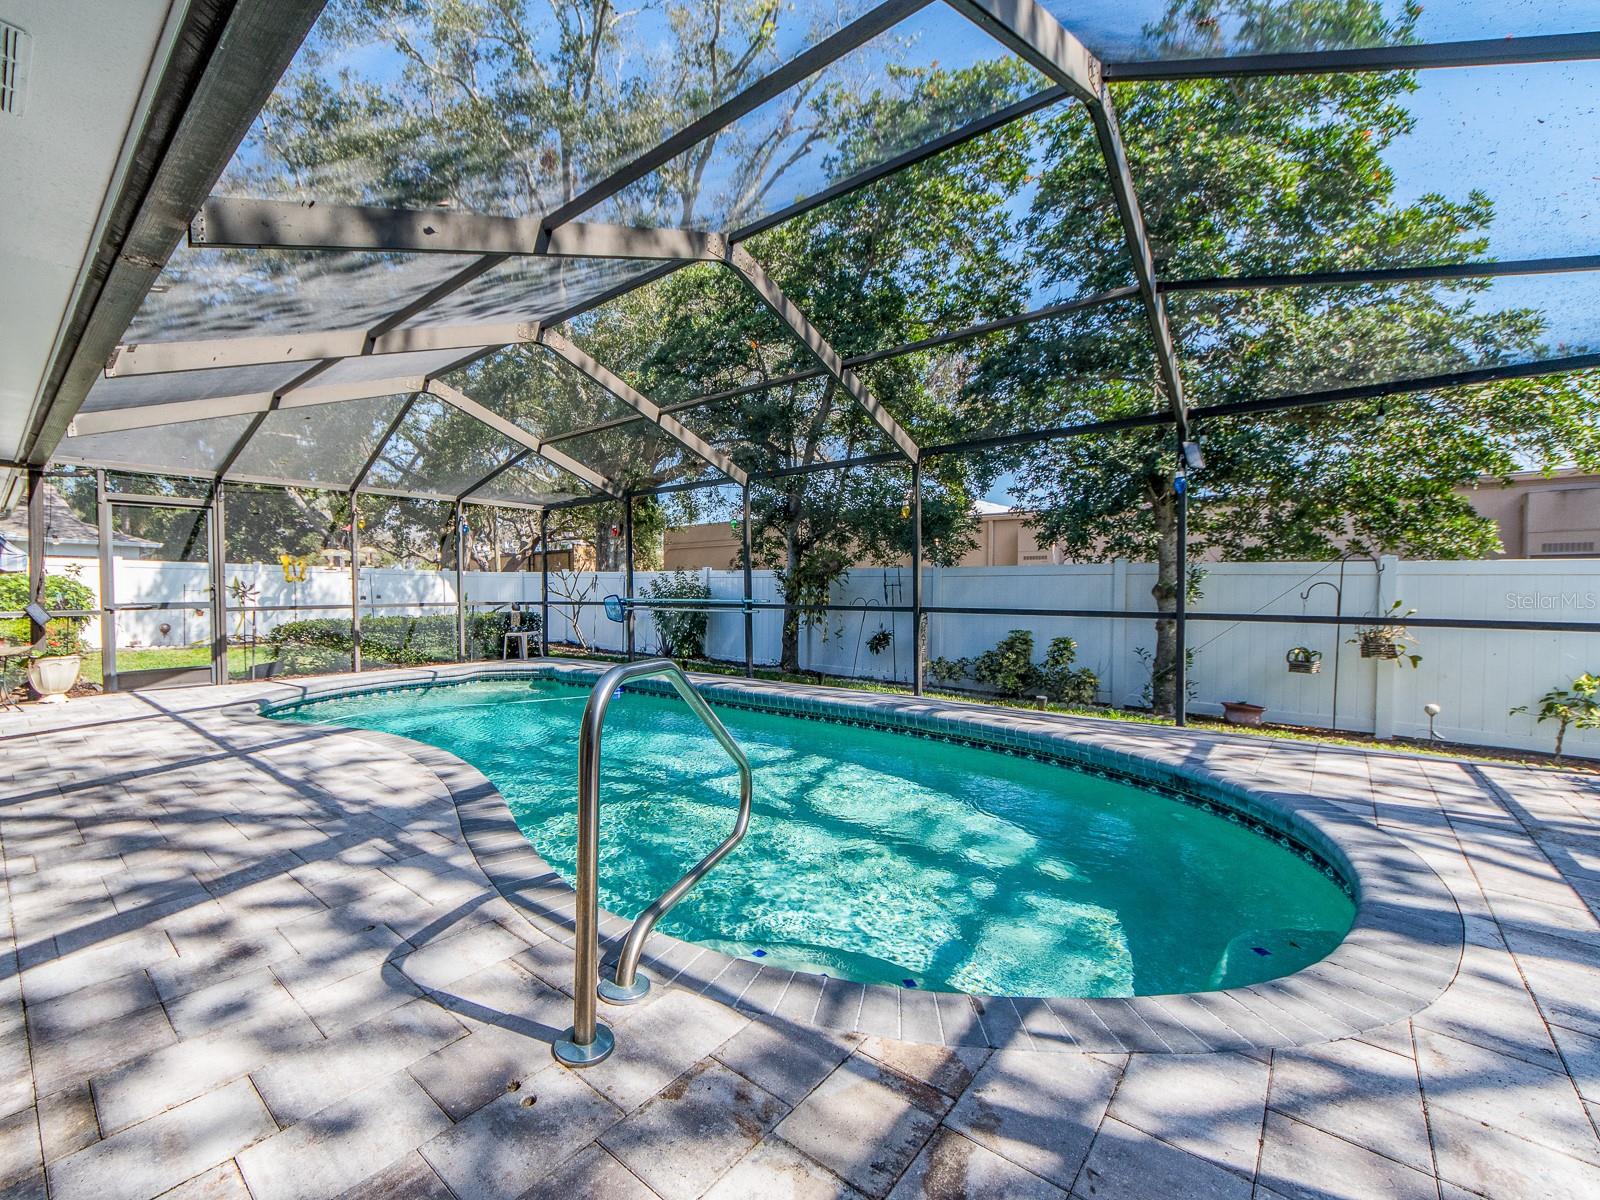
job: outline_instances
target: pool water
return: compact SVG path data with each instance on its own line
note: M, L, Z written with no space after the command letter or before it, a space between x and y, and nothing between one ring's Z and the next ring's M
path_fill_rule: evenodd
M660 930L733 955L865 982L981 994L1087 996L1166 994L1242 985L1291 973L1329 954L1353 923L1354 903L1334 879L1307 857L1213 811L1071 767L887 731L719 706L719 715L748 754L755 775L753 813L747 838L660 923ZM548 679L477 682L311 703L277 713L285 719L382 730L441 747L477 767L500 789L525 836L570 883L575 873L576 740L588 690ZM600 898L606 909L631 918L728 834L737 807L737 773L708 732L676 697L624 692L609 709L603 745Z

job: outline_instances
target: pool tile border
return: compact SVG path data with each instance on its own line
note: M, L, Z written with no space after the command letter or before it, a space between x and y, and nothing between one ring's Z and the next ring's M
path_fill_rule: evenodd
M1236 739L975 704L695 674L694 685L718 703L956 739L1065 762L1201 800L1281 835L1329 865L1353 889L1358 910L1349 935L1327 958L1289 976L1246 987L1180 995L1098 999L989 997L861 984L731 957L657 932L642 965L652 979L693 989L744 1012L777 1015L830 1030L937 1044L1077 1051L1184 1053L1278 1049L1353 1036L1410 1017L1436 1000L1456 975L1464 943L1464 922L1449 887L1423 860L1393 837L1331 801L1260 785L1255 771L1272 748L1243 746ZM538 929L565 945L572 944L573 891L522 835L497 789L476 769L444 751L389 734L324 726L377 742L429 769L452 793L469 848L496 889ZM551 659L499 664L466 664L306 681L289 698L240 706L241 714L257 717L318 700L504 677L551 678L586 687L608 666ZM621 941L629 923L605 912L600 928L607 957Z

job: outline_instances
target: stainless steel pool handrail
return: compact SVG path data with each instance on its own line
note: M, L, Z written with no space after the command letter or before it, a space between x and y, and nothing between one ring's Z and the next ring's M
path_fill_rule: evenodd
M648 992L648 980L636 972L644 944L658 920L744 837L749 821L753 784L752 772L746 755L678 665L665 658L621 664L607 671L594 685L583 715L579 738L578 811L573 1009L573 1025L553 1048L556 1059L571 1067L590 1066L604 1060L615 1046L612 1031L597 1020L597 996L617 1005L635 1002ZM625 682L662 675L733 759L740 776L740 805L732 833L638 916L626 938L618 962L615 982L601 983L598 918L599 788L603 723L612 698Z

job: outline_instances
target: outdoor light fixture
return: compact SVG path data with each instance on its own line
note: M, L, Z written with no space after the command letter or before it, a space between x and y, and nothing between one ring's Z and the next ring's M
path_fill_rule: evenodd
M1204 464L1203 453L1198 442L1194 441L1184 441L1181 446L1183 458L1189 470L1203 470Z
M1423 710L1428 717L1429 725L1429 740L1434 741L1440 740L1435 730L1435 719L1442 710L1440 705L1434 702L1430 702L1423 705Z
M29 602L24 609L25 615L37 625L43 627L50 621L49 613L42 606L35 602Z

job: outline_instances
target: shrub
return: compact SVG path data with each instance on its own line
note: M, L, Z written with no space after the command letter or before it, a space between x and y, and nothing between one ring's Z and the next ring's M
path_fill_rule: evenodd
M365 617L362 621L362 650L364 660L376 665L413 666L456 659L456 620L454 614L437 614L418 617L402 616ZM341 669L349 666L353 640L350 621L334 617L287 622L276 627L263 639L276 648L281 671L298 674ZM467 629L467 657L477 659L501 657L504 635L510 628L510 612L469 613ZM524 627L538 633L538 613L523 613Z
M970 676L1007 699L1043 695L1053 702L1068 704L1093 704L1100 685L1093 670L1074 667L1078 646L1073 638L1061 637L1051 639L1043 664L1033 663L1033 634L1026 630L1013 630L992 649L973 659L932 658L927 665L928 674L936 680L956 684Z
M1555 687L1541 697L1535 718L1538 723L1553 721L1557 723L1553 758L1558 762L1562 757L1564 740L1569 728L1584 730L1600 728L1600 676L1590 673L1583 673L1576 677L1568 687ZM1530 712L1529 706L1519 706L1508 711L1513 715Z
M933 679L948 683L959 683L969 676L973 667L973 660L967 658L949 659L941 657L929 659L926 665L927 674Z
M1040 669L1032 662L1033 636L1029 630L1011 630L994 648L978 656L974 666L974 677L980 683L987 685L1003 697L1015 698L1034 694L1039 691L1042 680Z
M1133 653L1150 673L1150 677L1141 690L1142 703L1146 707L1153 707L1155 686L1157 679L1157 673L1154 656L1150 650L1144 647L1136 647ZM1194 701L1198 694L1198 685L1194 671L1197 652L1193 649L1186 649L1185 654L1185 691L1187 701ZM1163 677L1172 671L1161 672Z
M1090 704L1095 701L1099 686L1098 676L1089 668L1073 668L1077 650L1076 641L1069 637L1058 637L1051 640L1041 671L1044 693L1054 702L1068 704Z
M44 581L43 604L48 609L91 610L98 606L93 592L85 583L66 575L47 575ZM40 652L41 656L56 656L78 654L85 648L82 633L91 617L53 619L46 625L46 641ZM30 600L26 573L0 573L0 611L20 611ZM31 641L30 624L26 618L0 619L0 637L13 644L26 645Z
M650 610L663 643L662 653L680 658L695 659L704 658L709 614L703 610L656 608ZM712 594L698 575L685 571L674 571L652 579L643 589L646 599L685 601L708 600Z

